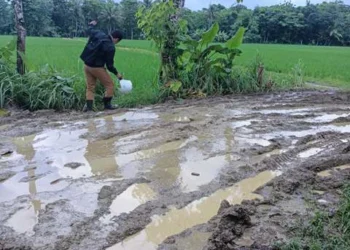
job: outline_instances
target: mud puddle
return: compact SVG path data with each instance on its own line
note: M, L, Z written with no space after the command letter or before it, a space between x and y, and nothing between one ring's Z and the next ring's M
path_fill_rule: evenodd
M15 213L6 223L5 226L9 226L10 227L17 232L21 234L23 233L27 233L29 235L34 235L34 231L33 229L35 225L36 225L38 221L38 217L37 216L41 207L41 202L38 200L34 200L24 208Z
M210 236L210 232L193 230L190 235L180 233L208 223L217 213L222 201L227 200L231 204L239 204L244 200L263 199L263 195L254 193L286 171L306 162L328 157L331 151L338 149L345 154L350 132L350 125L346 120L348 113L346 98L333 99L334 93L314 92L301 92L264 95L189 101L181 105L175 104L158 105L154 107L87 116L83 114L51 114L49 110L35 115L15 113L1 121L0 138L5 140L0 145L0 152L13 152L0 157L0 222L0 247L30 247L34 249L59 249L67 247L74 249L157 249L167 238L179 235L175 244L178 249L202 249ZM349 162L343 160L338 165L342 168L331 171L331 167L322 167L321 176L328 176L337 171L343 171ZM293 174L288 181L293 182Z
M308 158L319 153L320 151L321 153L323 149L321 148L311 148L303 152L299 153L299 155L298 156L302 158Z
M153 250L168 237L179 233L194 226L205 223L216 214L222 201L225 200L232 204L238 204L245 200L261 199L262 197L253 193L258 188L270 181L281 173L279 172L274 172L268 171L260 174L255 177L243 180L232 187L220 190L217 191L208 197L204 197L199 200L194 201L182 209L171 209L169 212L162 216L154 216L151 223L145 227L146 228L136 235L131 237L120 243L107 249L109 250L116 250L123 249L134 250L138 249ZM188 218L185 220L182 218Z
M109 208L109 214L104 216L100 218L100 221L107 224L111 221L112 218L118 216L123 213L128 213L134 210L139 206L143 204L156 198L155 192L146 184L134 184L128 188L121 194L116 197L113 201Z
M328 170L322 171L318 173L318 176L323 177L327 177L331 176L334 171L336 172L338 171L350 169L350 164L346 164L348 165L344 165L336 167L330 170Z
M331 122L339 118L342 118L350 116L350 112L346 113L340 112L342 113L336 114L325 114L318 116L314 118L312 118L306 119L307 122L314 123L314 122L323 123Z

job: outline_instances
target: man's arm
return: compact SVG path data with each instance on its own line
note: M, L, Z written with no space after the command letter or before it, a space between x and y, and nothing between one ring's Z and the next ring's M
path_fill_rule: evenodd
M108 50L106 54L106 65L108 70L112 73L117 76L120 81L122 79L122 75L118 73L118 71L114 66L114 60L115 52L115 48L113 47Z
M90 22L88 27L87 32L86 32L90 40L93 36L94 37L95 34L99 32L97 31L99 30L95 29L95 27L97 23L97 21L94 21Z

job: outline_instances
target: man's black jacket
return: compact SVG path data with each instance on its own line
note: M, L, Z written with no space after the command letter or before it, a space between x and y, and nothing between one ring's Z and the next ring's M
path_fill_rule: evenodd
M81 59L84 61L87 66L92 67L104 67L106 66L109 71L116 75L119 74L117 70L114 66L115 46L112 40L111 36L107 35L103 32L94 28L94 26L90 25L88 30L87 32L89 36L89 40L88 43L92 40L98 40L102 41L102 43L99 47L98 51L94 52L97 53L93 56L93 60L88 53L88 51L84 49L84 50L81 55ZM89 58L88 60L86 59Z

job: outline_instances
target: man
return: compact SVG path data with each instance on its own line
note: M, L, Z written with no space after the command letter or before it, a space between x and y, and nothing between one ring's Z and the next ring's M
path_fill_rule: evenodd
M89 34L89 40L80 57L85 62L84 70L86 78L86 82L87 86L86 91L86 104L83 112L92 111L96 85L96 81L99 80L101 84L105 87L105 95L103 99L104 107L105 110L111 110L116 108L112 106L111 102L114 95L114 83L111 77L108 73L104 66L120 80L124 77L120 74L114 66L115 44L119 43L124 38L121 32L117 30L108 35L101 31L95 29L97 22L93 21L89 23L88 36Z

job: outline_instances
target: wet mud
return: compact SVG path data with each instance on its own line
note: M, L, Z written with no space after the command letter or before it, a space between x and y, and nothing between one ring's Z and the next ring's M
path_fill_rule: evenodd
M198 250L231 249L270 249L276 242L285 241L290 237L290 230L301 218L305 220L311 216L315 206L333 212L339 201L339 189L350 180L350 94L328 90L317 91L286 92L260 95L235 96L197 100L187 100L180 104L171 102L146 108L89 114L74 112L56 113L50 110L31 113L12 110L8 116L0 118L0 249L125 249L129 250L178 249Z

